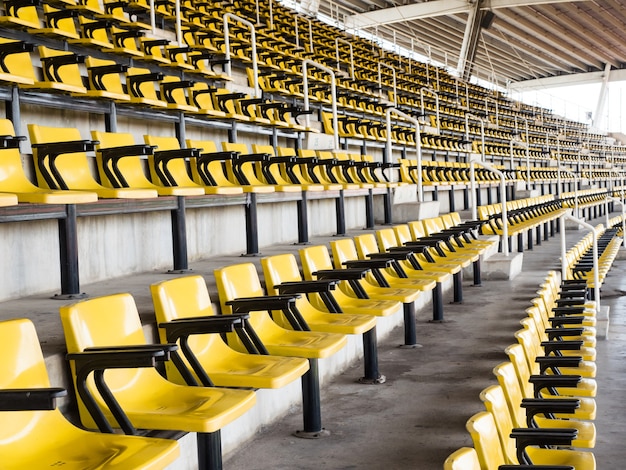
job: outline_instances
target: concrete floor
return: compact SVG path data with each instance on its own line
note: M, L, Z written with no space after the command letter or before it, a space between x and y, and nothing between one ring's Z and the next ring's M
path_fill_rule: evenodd
M464 303L445 305L445 323L429 323L431 312L428 306L418 312L418 340L423 347L414 349L397 348L403 341L403 330L399 328L379 346L380 371L387 376L387 382L380 385L361 385L354 382L362 374L360 362L340 375L322 391L323 424L332 436L319 440L304 440L293 437L291 433L301 427L301 413L298 409L262 432L253 440L224 458L226 469L414 469L440 469L445 458L454 450L472 443L464 426L467 419L483 408L478 396L482 389L497 382L492 374L493 367L507 358L502 350L511 343L532 297L549 269L558 269L559 241L558 236L524 253L523 273L512 281L484 281L482 287L473 287L469 281L465 282ZM626 429L626 360L626 282L624 261L616 261L602 290L603 304L611 307L610 340L598 342L598 417L596 421L598 436L595 453L599 468L623 468L626 457L623 434ZM0 303L0 319L25 316L35 319L45 352L50 356L62 354L63 339L58 320L58 301L50 300L49 294ZM83 290L93 296L119 292L132 292L144 321L153 318L148 285L170 275L159 272L151 272L85 286ZM205 261L191 263L194 272L205 276L214 300L217 299L212 273L216 267L259 259L225 255ZM298 249L293 245L279 245L263 249L264 256ZM568 232L569 246L582 237L584 232ZM311 243L326 243L328 238L317 238Z

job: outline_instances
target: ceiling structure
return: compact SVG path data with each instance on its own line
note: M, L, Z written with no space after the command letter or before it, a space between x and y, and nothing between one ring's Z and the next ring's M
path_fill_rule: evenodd
M471 74L512 89L542 88L573 83L588 83L626 79L626 3L619 0L407 0L319 0L319 11L344 25L349 32L359 30L379 36L406 49L429 57L434 61L445 64L467 77Z

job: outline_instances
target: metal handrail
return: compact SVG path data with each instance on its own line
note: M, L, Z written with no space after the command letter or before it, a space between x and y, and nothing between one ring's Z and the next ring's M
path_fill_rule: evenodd
M304 100L304 112L309 111L308 76L308 65L312 66L327 73L331 76L331 97L333 136L334 149L339 149L339 143L338 127L337 114L336 83L335 74L332 69L310 59L304 59L302 63L303 84ZM305 113L305 121L307 130L310 126L310 117L308 113Z
M225 48L226 72L229 77L232 76L232 69L230 61L230 49L229 26L228 20L231 19L240 23L246 26L250 29L251 33L252 57L253 69L254 91L255 98L259 98L261 96L258 78L258 68L256 48L256 33L254 24L247 20L232 13L225 13L223 16Z
M411 116L395 108L387 108L386 113L386 132L387 136L386 151L387 158L391 158L392 151L391 132L391 115L392 113L407 120L415 124L415 128L416 132L415 136L417 156L417 184L418 202L423 202L422 167L422 158L421 135L420 124L418 120Z

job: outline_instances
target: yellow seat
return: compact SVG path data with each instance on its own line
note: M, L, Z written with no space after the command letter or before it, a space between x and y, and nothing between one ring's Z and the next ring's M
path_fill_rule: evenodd
M251 193L265 193L274 192L274 188L269 185L262 185L240 184L233 174L232 167L232 158L237 157L229 152L218 152L216 145L213 141L197 140L187 140L187 147L196 148L200 150L200 157L191 160L190 164L193 181L199 184L205 184L209 187L213 187L218 193L222 191L233 191Z
M39 29L41 25L37 8L34 4L15 2L6 2L4 6L5 10L4 15L0 16L0 24L10 28L19 29Z
M293 331L282 328L272 320L266 308L265 310L251 311L250 323L266 347L270 354L311 358L315 359L328 357L340 350L346 343L346 337L340 334L304 331ZM229 303L238 299L245 298L258 297L259 308L263 308L262 299L265 295L257 274L255 267L252 263L245 263L226 267L215 270L215 275L222 314L232 313L233 309ZM245 351L238 338L230 333L229 344L240 351Z
M322 426L319 392L319 370L318 359L328 358L343 348L348 343L344 334L309 331L295 331L282 328L270 317L269 310L277 308L274 297L265 297L255 266L252 262L224 267L214 271L222 314L249 313L249 323L260 339L267 353L284 356L308 358L309 370L307 374L307 380L303 380L302 385L303 396L309 397L303 404L308 408L303 411L304 421L304 429L296 433L297 437L316 438L329 434ZM245 351L244 345L236 334L228 333L228 341L230 346L240 351ZM278 300L284 304L285 300Z
M432 279L411 279L407 278L403 279L391 276L387 270L390 266L373 268L375 275L370 271L366 276L365 281L375 286L386 285L399 288L413 288L422 291L433 290L436 286L436 281ZM364 268L368 266L368 260L359 260L358 253L354 239L345 239L335 240L330 242L333 262L336 269L340 269L346 266L363 266ZM373 261L373 265L377 265L376 261ZM387 264L393 265L392 262Z
M103 431L119 426L128 434L135 433L137 428L175 431L197 432L199 468L221 468L220 429L242 415L255 404L255 395L253 391L219 388L185 386L172 383L163 378L154 367L155 363L177 353L175 347L147 344L134 300L130 294L117 294L86 300L62 307L60 311L82 424L90 428L96 425ZM111 410L111 400L104 400L99 390L109 390L122 412Z
M516 451L515 442L510 436L512 429L509 422L505 424L506 418L500 415L496 416L487 411L477 413L467 421L466 427L471 436L481 464L481 468L496 469L501 465L507 464L562 465L569 465L579 469L592 470L596 468L595 459L592 453L563 449L547 449L534 447L532 443L523 449ZM542 442L541 438L537 438L536 442Z
M83 96L88 91L84 85L78 64L84 61L82 57L69 52L61 51L48 48L44 46L38 46L39 54L41 62L43 80L35 83L32 87L40 89L68 93L79 96Z
M253 144L252 149L254 153L263 153L269 155L269 160L267 163L267 170L278 185L287 185L294 184L299 186L302 190L309 191L320 191L324 190L324 186L320 184L315 184L301 183L297 181L293 181L289 178L288 173L294 165L296 159L295 152L290 156L294 160L291 162L286 162L285 159L290 157L286 155L280 156L275 155L274 148L270 145L265 145Z
M200 276L186 276L153 284L150 286L161 343L175 342L169 327L174 327L187 319L195 321L195 330L186 330L182 336L174 339L178 341L185 340L191 352L210 381L218 386L227 387L280 388L298 379L309 369L308 362L302 358L246 354L235 351L224 342L219 334L219 325L212 327L211 320L217 320L204 279ZM179 372L170 362L166 368L168 378L178 383L185 383ZM206 386L201 374L194 370L195 375Z
M514 363L508 362L496 366L493 371L499 383L505 392L510 403L521 403L523 398L539 398L547 400L553 399L558 401L562 398L557 395L539 394L534 393L533 386L529 381L530 375L524 371L524 375L520 377L519 370L515 367ZM573 413L553 413L557 418L568 419L572 418L580 420L591 420L595 419L596 413L596 402L591 398L574 397L580 403ZM511 354L509 358L515 358Z
M112 100L118 102L130 102L130 97L125 91L122 84L125 82L124 74L127 68L112 60L99 59L91 57L87 57L85 63L88 75L88 83L89 89L86 93L86 95L97 98Z
M65 395L64 389L51 388L41 348L33 323L25 318L0 322L0 334L3 346L3 360L0 366L0 452L2 456L2 469L9 470L61 467L68 470L82 470L86 468L155 470L164 468L179 456L177 441L135 436L124 436L85 431L71 424L56 408L56 398ZM17 406L12 400L20 401Z
M199 110L193 103L192 97L193 93L191 89L193 83L188 81L184 81L174 76L166 76L159 82L160 90L160 96L167 104L167 108L188 113L195 113Z
M320 292L313 290L307 292L307 283L302 280L295 256L291 253L261 258L261 262L268 295L277 295L281 293L280 285L284 283L301 284L303 289L301 297L295 300L295 306L305 320L309 327L314 331L321 331L345 334L361 334L375 327L376 321L374 316L366 314L362 311L351 313L343 310L343 306L339 305L341 312L327 313L328 308L324 310L317 309L305 294L320 297ZM272 317L276 320L280 319L279 324L286 328L292 328L282 314L278 315L275 313ZM324 295L334 298L335 289L331 292L322 291ZM323 302L320 298L318 305Z
M545 375L540 368L540 365L534 361L539 356L533 355L531 362L527 356L527 352L524 346L530 339L531 333L527 330L520 330L514 334L522 347L519 351L519 355L516 355L515 360L512 361L521 376L526 375L526 369L529 375ZM559 395L582 397L595 397L597 390L597 382L593 379L588 377L582 378L575 385L555 387ZM576 376L580 376L580 374L573 374ZM547 375L549 377L555 377L552 375Z
M537 400L533 402L525 401L529 409L522 408L522 401L519 396L519 388L513 391L504 389L502 385L493 385L480 392L480 399L484 402L487 409L497 416L507 414L514 428L522 428L526 427L551 429L556 428L574 429L578 432L576 438L571 442L574 447L594 448L596 440L596 428L592 422L574 419L570 416L566 419L556 418L550 415L559 408L551 406L549 400Z
M163 163L167 169L173 186L177 186L189 188L199 187L203 190L205 194L218 194L227 195L240 194L243 192L240 188L234 187L227 187L204 185L200 182L192 180L188 173L183 152L180 158L174 158ZM180 149L180 145L176 137L160 137L149 135L144 136L145 143L156 147L157 151L168 151ZM152 180L158 180L160 179L157 173L154 158L148 163ZM189 155L189 159L192 169L195 167L195 158ZM198 148L191 145L189 148Z
M118 188L122 187L155 190L160 196L189 196L205 194L204 189L198 186L189 187L177 186L166 186L154 184L146 178L140 155L147 155L149 159L153 158L152 150L149 146L135 145L134 138L130 133L116 133L92 131L92 138L99 143L96 148L96 159L102 183L113 188Z
M226 114L215 107L213 96L214 91L207 83L199 82L194 84L191 90L191 96L192 102L197 109L196 113L199 114L215 118L226 118Z
M0 191L13 194L3 197L3 205L10 205L22 202L48 204L71 204L89 202L95 202L98 194L91 192L53 190L40 188L31 183L26 176L22 165L19 147L19 138L12 139L15 133L12 122L7 119L0 119L0 135L7 140L0 150Z
M238 152L237 158L226 161L227 171L232 172L231 180L236 179L239 183L244 185L248 184L252 186L268 186L277 192L298 192L302 190L301 186L289 183L285 184L269 184L260 180L257 174L263 174L263 166L265 162L269 160L270 156L266 154L250 154L247 145L238 143L234 143L222 142L222 150L229 152Z
M0 66L0 82L4 83L22 85L33 85L37 79L34 70L30 53L33 49L33 46L23 41L16 41L4 38L0 38L0 52L2 52Z
M93 142L82 140L78 129L50 127L33 124L29 124L28 128L35 161L36 174L39 185L56 190L75 190L95 192L101 198L151 198L157 196L157 191L150 189L108 188L97 183L92 175L86 153L94 148Z
M413 302L419 295L419 291L414 290L405 298L406 290L399 289L395 293L391 292L388 297L380 294L370 300L367 296L359 296L358 291L364 287L357 280L350 282L340 273L333 269L327 247L319 245L298 250L302 266L304 278L309 280L326 278L337 279L342 279L339 285L339 289L335 291L335 296L339 304L347 307L362 309L366 313L377 316L388 316L396 313L399 309L401 302ZM319 271L329 270L334 273L327 277Z
M315 150L309 149L300 149L298 152L300 171L300 176L310 182L316 184L322 184L326 190L338 191L344 189L343 185L330 180L325 172L324 165L320 164Z
M163 79L163 75L159 73L152 73L149 69L133 67L127 70L126 80L127 84L127 93L129 94L131 103L159 109L164 109L168 107L168 103L159 97L158 91L159 87L159 82Z
M468 447L462 447L448 456L444 462L443 470L481 470L479 459L475 449Z

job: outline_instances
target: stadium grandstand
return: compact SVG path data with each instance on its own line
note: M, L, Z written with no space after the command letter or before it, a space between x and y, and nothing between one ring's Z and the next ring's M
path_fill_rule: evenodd
M507 0L0 0L0 182L0 254L4 267L0 285L0 469L349 469L491 470L623 468L624 448L624 273L626 136L606 119L610 85L624 80L626 8L618 1ZM521 99L524 91L593 83L601 87L590 119L578 119Z

